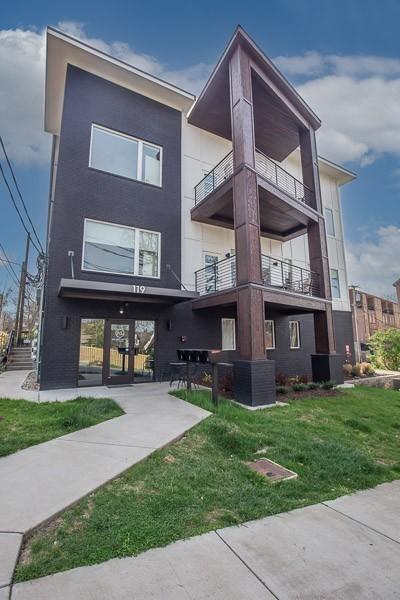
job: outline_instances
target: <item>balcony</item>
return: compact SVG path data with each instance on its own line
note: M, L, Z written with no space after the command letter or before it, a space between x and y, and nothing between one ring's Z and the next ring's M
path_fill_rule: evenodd
M312 208L313 202L313 192L283 168L260 151L256 150L256 173L265 179L297 201L302 202ZM227 181L233 174L233 151L223 158L195 187L195 205L205 199L221 185Z
M304 234L310 221L316 221L318 216L314 208L315 201L313 192L306 186L269 157L256 149L256 169L259 192L261 235L282 241ZM192 220L233 229L233 154L231 150L195 187L195 205L191 212Z
M307 296L317 297L321 297L321 289L319 275L316 273L270 256L262 255L262 274L264 286ZM195 287L200 296L206 295L231 289L236 286L236 261L235 256L231 256L195 272Z

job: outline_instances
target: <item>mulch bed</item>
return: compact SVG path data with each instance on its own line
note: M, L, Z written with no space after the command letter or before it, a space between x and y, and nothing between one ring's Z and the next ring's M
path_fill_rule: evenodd
M318 389L314 389L312 390L307 390L299 392L294 392L290 391L286 394L277 394L277 400L284 402L288 400L299 400L312 397L334 397L342 395L342 393L340 390L332 389L328 390Z

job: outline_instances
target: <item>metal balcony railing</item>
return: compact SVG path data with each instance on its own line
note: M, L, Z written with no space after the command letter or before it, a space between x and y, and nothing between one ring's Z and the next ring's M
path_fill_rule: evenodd
M309 206L313 207L313 192L306 186L268 157L256 149L256 170L259 175L298 201L302 202ZM209 172L195 187L195 205L199 203L232 176L233 172L233 152L231 151L228 155Z
M320 279L318 274L309 270L294 265L289 262L283 261L267 255L262 255L262 270L263 284L267 287L272 287L291 292L311 296L321 297L321 292ZM200 295L204 295L232 288L236 286L236 260L235 256L231 256L201 269L195 272L195 284L196 290Z

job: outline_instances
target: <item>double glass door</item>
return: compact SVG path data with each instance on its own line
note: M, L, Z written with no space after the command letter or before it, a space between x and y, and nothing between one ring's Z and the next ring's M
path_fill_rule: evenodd
M154 380L155 321L151 320L142 320L110 319L106 321L105 336L105 358L104 365L105 381L106 385L136 383Z

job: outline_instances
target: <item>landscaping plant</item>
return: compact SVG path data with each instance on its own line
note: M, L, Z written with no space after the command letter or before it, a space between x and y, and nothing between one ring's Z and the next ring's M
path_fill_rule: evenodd
M370 339L368 343L371 350L371 359L374 366L380 368L391 370L400 370L400 330L393 328L389 328L388 330L376 331Z

